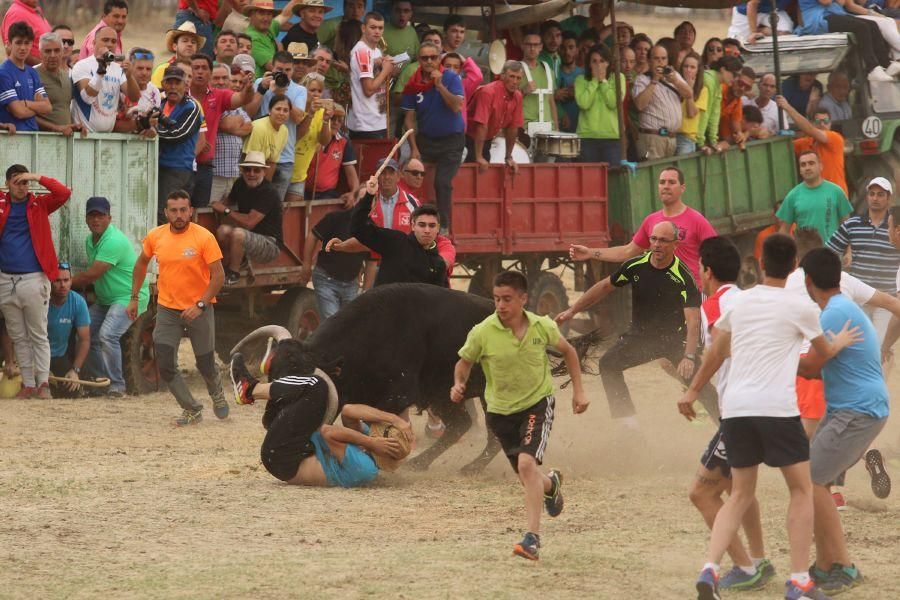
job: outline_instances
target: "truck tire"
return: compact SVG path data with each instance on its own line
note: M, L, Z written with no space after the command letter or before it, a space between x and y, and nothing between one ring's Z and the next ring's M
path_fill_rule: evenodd
M161 389L156 362L155 352L152 336L156 318L156 304L151 304L145 312L137 318L121 339L123 373L128 394L137 395L154 392Z
M529 310L541 316L547 316L554 317L569 307L568 295L565 286L558 276L550 272L543 272L530 284L529 295ZM567 329L566 325L562 329Z
M320 322L320 318L314 292L307 288L297 288L288 292L289 310L286 321L285 326L291 333L295 339L302 340L309 336L318 326Z

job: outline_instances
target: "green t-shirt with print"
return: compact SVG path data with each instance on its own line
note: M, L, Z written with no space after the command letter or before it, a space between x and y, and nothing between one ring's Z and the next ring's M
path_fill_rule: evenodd
M94 282L94 289L98 303L105 306L116 304L127 306L131 297L133 268L138 256L131 242L125 234L110 223L95 245L91 233L86 237L85 248L89 264L99 260L112 266ZM149 285L146 277L139 293L138 307L139 313L143 313L147 308L149 301Z

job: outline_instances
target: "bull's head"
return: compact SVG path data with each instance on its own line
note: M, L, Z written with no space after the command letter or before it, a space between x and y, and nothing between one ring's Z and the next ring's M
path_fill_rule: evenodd
M331 377L337 377L340 373L341 359L327 361L309 348L308 344L303 341L294 340L287 329L278 325L270 325L261 327L250 333L237 343L230 353L234 354L253 343L263 340L269 340L267 349L262 361L261 369L273 381L281 377L313 374L317 368Z

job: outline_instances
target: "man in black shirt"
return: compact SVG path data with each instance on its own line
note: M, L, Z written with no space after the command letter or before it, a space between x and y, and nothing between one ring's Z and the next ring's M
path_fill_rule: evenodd
M220 224L215 235L225 257L225 285L233 285L240 280L239 270L244 257L259 263L273 262L279 255L282 242L282 208L278 193L273 184L265 179L266 164L263 152L251 151L240 165L241 177L235 181L225 203L218 201L210 203L211 208L233 224Z
M432 205L421 205L414 209L410 216L412 231L408 234L401 231L379 227L371 220L372 203L378 190L378 180L373 176L366 182L366 194L353 209L351 219L351 232L359 242L382 255L382 262L375 280L375 286L401 282L429 283L449 288L447 264L438 252L436 240L440 229L440 218L436 207Z
M637 428L635 410L624 377L624 370L661 358L666 358L677 367L678 374L685 380L690 380L693 374L699 340L700 296L690 271L674 254L679 239L677 226L673 222L665 221L657 224L651 232L649 252L625 261L615 273L591 287L567 310L557 315L556 320L561 323L607 296L617 287L632 286L632 322L630 327L599 361L600 373L613 419L620 419L628 427Z
M292 13L300 17L300 22L292 26L288 18L283 19L281 30L288 30L282 41L283 47L287 48L290 43L298 42L306 44L309 53L315 49L319 43L317 33L323 22L325 13L333 9L325 5L324 0L302 0L292 6ZM286 17L282 12L282 18ZM284 7L286 12L288 7Z
M328 252L323 245L336 238L344 242L352 237L350 229L352 209L329 212L313 227L311 236L307 236L304 248L303 263L300 283L305 286L312 278L320 317L324 320L334 314L357 296L359 288L358 279L363 262L369 256L369 252ZM316 254L315 267L313 269L313 258Z

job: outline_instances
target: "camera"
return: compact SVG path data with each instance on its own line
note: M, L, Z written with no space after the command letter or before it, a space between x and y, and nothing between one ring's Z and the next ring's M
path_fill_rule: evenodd
M135 118L138 125L139 130L143 131L151 128L152 124L151 119L158 118L158 124L164 127L170 127L175 124L173 120L163 115L161 109L158 107L154 107L147 113L143 115L138 114Z
M101 75L105 74L109 65L114 62L120 62L125 60L125 55L117 55L107 50L104 54L97 58L98 66L97 73Z
M667 75L671 74L674 70L672 66L668 66L663 67L662 72L663 75Z
M277 88L287 88L290 83L290 79L288 75L281 71L275 71L272 76Z

